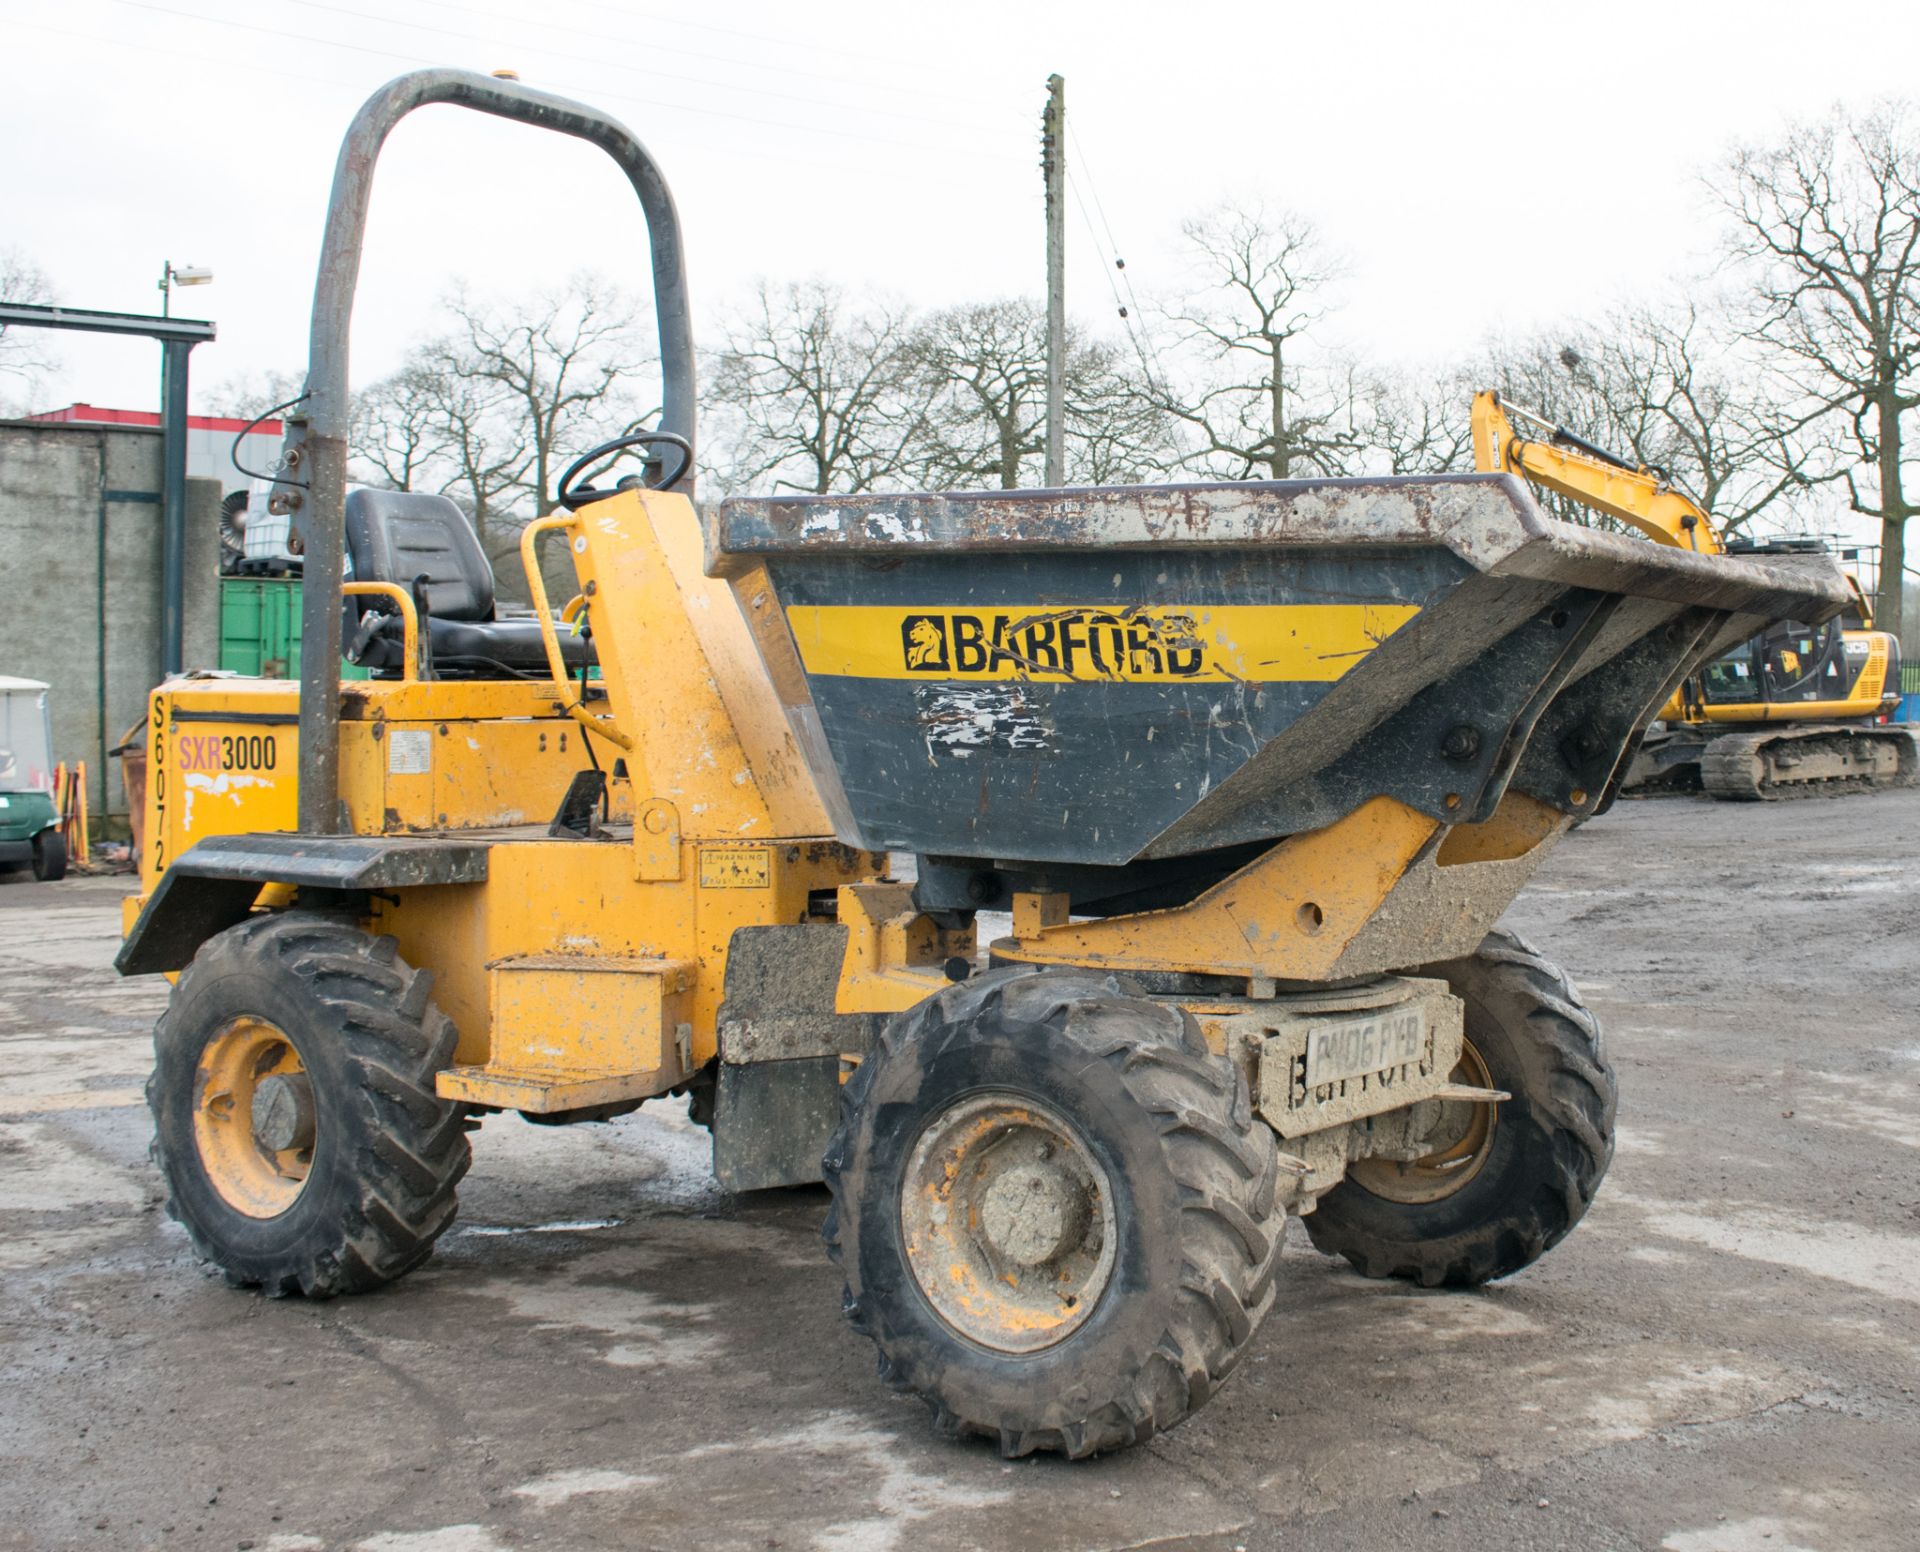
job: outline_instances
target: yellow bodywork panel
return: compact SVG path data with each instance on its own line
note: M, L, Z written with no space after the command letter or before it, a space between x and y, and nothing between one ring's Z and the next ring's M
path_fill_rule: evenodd
M691 994L697 968L690 960L557 955L507 958L490 965L488 991L492 1020L491 1052L485 1064L454 1067L438 1076L441 1097L544 1113L647 1097L684 1081L694 1071Z
M906 1010L949 983L943 968L949 959L958 957L971 965L975 951L974 928L947 931L912 905L912 885L887 880L843 886L838 895L838 920L849 928L847 951L836 995L836 1013L888 1013Z
M1485 823L1455 826L1447 832L1436 853L1436 863L1443 868L1515 860L1556 835L1565 826L1566 816L1556 809L1525 794L1509 791Z
M606 684L613 724L633 741L626 761L638 803L654 798L674 805L683 835L692 840L765 840L828 835L832 827L778 702L759 667L753 640L727 585L701 573L701 527L692 506L682 495L635 490L584 506L559 533L572 551Z
M537 965L541 977L514 984L558 986L559 967L572 961L584 976L605 976L601 967L614 963L685 965L687 985L673 1022L689 1024L687 1051L695 1068L717 1054L715 1030L731 937L741 927L807 922L813 896L883 872L885 858L821 841L762 846L752 866L743 868L742 847L722 846L719 866L703 859L708 848L686 843L681 879L649 883L633 878L632 851L619 841L514 839L491 846L487 882L411 889L375 903L372 927L397 937L404 960L436 970L434 997L459 1029L457 1064L512 1075L527 1065L519 1035L502 1033L525 1027L497 1001L500 966ZM600 1070L609 1037L584 1019L572 1025L564 1003L550 1009L555 1028L570 1028L582 1076ZM644 1093L659 1092L683 1080L684 1072L654 1065ZM459 1097L517 1108L538 1108L513 1099L481 1100L469 1074Z
M831 834L830 824L728 586L702 575L699 519L683 496L635 490L588 506L557 531L575 563L605 676L584 708L589 723L624 732L631 749L589 734L570 714L578 686L529 680L357 681L342 686L341 791L349 831L365 835L543 825L552 818L574 775L595 761L607 771L624 758L628 778L610 783L620 818L653 802L685 840L818 838ZM287 680L175 681L155 691L151 706L145 893L167 865L204 835L292 830L298 767L298 685ZM637 834L635 849L658 851L658 828Z
M1707 704L1694 708L1695 719L1710 722L1741 722L1802 720L1826 718L1852 720L1876 716L1885 708L1889 659L1893 640L1889 633L1869 630L1842 632L1844 642L1865 644L1867 649L1864 663L1844 698L1810 701L1787 701L1734 704Z
M344 828L356 835L488 834L487 882L406 889L372 899L368 927L396 936L404 959L435 971L434 998L458 1027L457 1068L442 1083L464 1101L536 1111L582 1108L666 1090L713 1056L729 941L738 928L817 921L839 887L885 877L887 859L837 844L729 588L702 575L700 522L684 497L635 490L551 523L582 584L571 613L590 622L605 677L586 689L568 680L373 680L342 685L341 774ZM287 681L174 681L152 697L144 898L169 864L206 836L294 829L298 762L298 686ZM550 838L544 833L575 775L595 764L610 775L608 825L597 839ZM290 904L290 890L268 883L261 903Z
M575 773L588 764L584 731L559 712L552 688L520 681L440 684L358 681L342 688L341 791L351 832L366 835L512 826L550 821ZM299 762L297 686L287 680L176 681L155 691L150 703L143 892L149 892L167 866L204 836L293 830ZM595 755L608 765L617 752L603 742Z
M1866 659L1844 697L1819 700L1770 700L1758 698L1733 702L1705 702L1683 690L1675 694L1662 709L1661 718L1674 723L1710 724L1714 723L1745 724L1831 720L1854 721L1876 717L1886 709L1887 669L1892 639L1889 633L1870 630L1841 632L1845 642L1866 644ZM1792 672L1798 664L1785 664Z
M1030 963L1236 975L1277 979L1325 979L1349 942L1368 924L1411 863L1441 827L1438 822L1391 798L1377 796L1332 826L1291 837L1183 907L1052 927L993 945L997 956Z

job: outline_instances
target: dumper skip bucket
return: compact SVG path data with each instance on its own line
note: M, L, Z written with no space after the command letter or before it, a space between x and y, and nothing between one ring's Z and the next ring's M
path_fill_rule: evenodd
M709 521L709 571L730 578L843 840L859 846L1001 863L1117 865L1259 843L1331 824L1375 796L1388 795L1449 824L1481 822L1511 789L1579 817L1602 807L1630 745L1690 670L1775 619L1823 620L1845 603L1845 584L1832 562L1711 558L1549 519L1511 475L1459 476L726 501Z

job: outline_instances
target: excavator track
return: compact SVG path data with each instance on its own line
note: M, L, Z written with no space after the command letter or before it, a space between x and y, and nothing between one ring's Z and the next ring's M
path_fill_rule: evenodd
M1700 789L1720 800L1749 801L1832 795L1913 786L1920 780L1920 750L1910 729L1893 726L1814 725L1749 733L1725 733L1714 738L1700 756Z

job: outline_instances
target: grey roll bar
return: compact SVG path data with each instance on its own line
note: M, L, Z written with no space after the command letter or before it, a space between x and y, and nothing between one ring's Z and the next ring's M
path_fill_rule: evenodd
M649 231L663 386L660 428L695 442L696 371L681 232L671 192L656 162L634 135L615 119L584 105L501 78L452 69L426 69L399 76L368 98L350 124L339 153L314 293L305 412L288 417L283 459L274 494L277 509L293 512L304 546L297 828L301 834L333 834L343 829L339 798L339 736L342 564L348 440L349 333L375 165L388 133L405 116L425 104L448 103L589 141L607 152L626 173L643 207Z

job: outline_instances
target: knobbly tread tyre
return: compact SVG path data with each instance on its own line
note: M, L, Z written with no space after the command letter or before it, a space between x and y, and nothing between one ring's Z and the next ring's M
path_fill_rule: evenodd
M426 1260L457 1213L455 1188L471 1162L465 1111L435 1092L435 1075L450 1063L457 1037L452 1021L430 1001L432 975L400 961L392 937L374 937L343 919L296 911L259 914L207 941L184 971L155 1030L156 1063L145 1090L156 1128L150 1155L168 1185L167 1212L182 1224L199 1254L219 1268L231 1285L315 1299L368 1291L397 1279ZM313 1158L306 1184L290 1206L273 1218L250 1218L229 1204L206 1175L193 1129L197 1063L211 1036L236 1015L269 1018L289 1038L312 1080L317 1118Z
M1273 1303L1285 1211L1278 1203L1278 1151L1273 1132L1254 1116L1246 1083L1230 1062L1211 1053L1188 1015L1138 997L1113 975L1021 969L992 970L939 994L890 1021L843 1091L840 1123L822 1163L832 1202L822 1231L829 1253L845 1273L844 1308L853 1327L876 1342L880 1377L928 1402L939 1433L989 1437L1008 1458L1050 1450L1078 1458L1139 1443L1198 1409L1230 1374ZM949 1070L997 1074L988 1083L1064 1106L1059 1090L1022 1089L1020 1072L1039 1065L1106 1108L1108 1135L1080 1126L1114 1186L1118 1248L1113 1279L1087 1322L1050 1347L1026 1354L1002 1353L970 1342L941 1320L915 1284L898 1244L898 1168L925 1122L968 1089L941 1087Z
M1489 1154L1479 1172L1451 1196L1423 1204L1397 1203L1369 1192L1350 1176L1326 1194L1303 1221L1317 1250L1344 1258L1363 1276L1412 1280L1424 1286L1470 1287L1513 1274L1565 1239L1587 1211L1612 1159L1617 1098L1616 1078L1604 1055L1600 1027L1563 971L1514 933L1495 930L1472 957L1427 967L1419 973L1445 978L1466 1003L1466 1032L1489 1067L1492 1083L1514 1096L1502 1103Z

